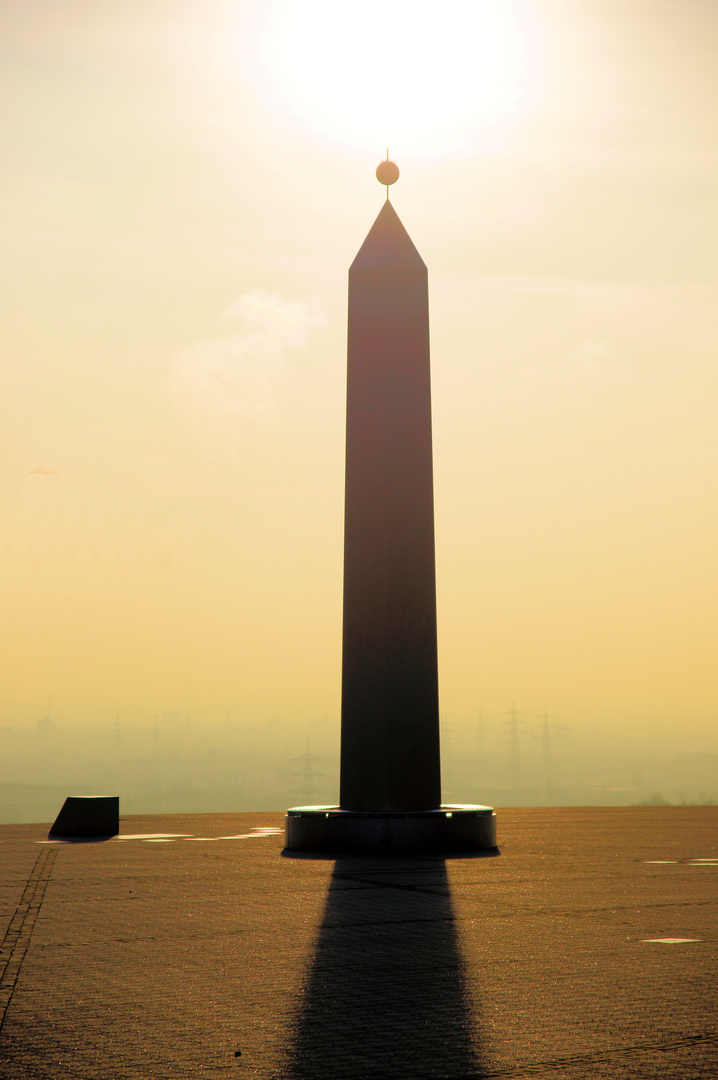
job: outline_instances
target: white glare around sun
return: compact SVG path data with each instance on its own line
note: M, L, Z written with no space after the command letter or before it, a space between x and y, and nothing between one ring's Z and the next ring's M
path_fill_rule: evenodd
M351 5L329 0L278 0L265 9L259 54L255 58L255 77L273 109L335 142L365 149L385 144L423 154L477 147L486 135L525 119L531 109L532 83L529 32L521 4L510 0L447 0L443 3L399 0L371 0Z

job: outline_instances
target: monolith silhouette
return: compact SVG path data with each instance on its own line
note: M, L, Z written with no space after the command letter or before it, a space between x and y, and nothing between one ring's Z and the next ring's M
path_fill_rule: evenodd
M349 270L343 629L340 805L344 809L370 811L437 809L441 803L429 330L427 269L388 198Z
M441 793L428 294L427 268L388 199L388 187L398 179L399 170L388 158L377 168L377 178L387 186L387 199L349 269L340 806L290 808L286 820L286 849L352 852L449 851L495 848L496 820L491 807L441 806Z

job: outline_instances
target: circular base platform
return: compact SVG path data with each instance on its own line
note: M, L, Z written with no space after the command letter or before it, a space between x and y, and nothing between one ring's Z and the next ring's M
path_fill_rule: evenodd
M435 810L404 812L365 812L344 810L335 806L294 807L288 810L285 819L285 850L307 852L381 854L466 853L494 849L497 843L496 816L491 807L467 805L443 805Z

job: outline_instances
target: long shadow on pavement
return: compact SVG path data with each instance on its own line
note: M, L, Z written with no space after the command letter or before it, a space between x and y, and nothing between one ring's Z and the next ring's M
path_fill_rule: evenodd
M437 1080L481 1077L481 1054L476 1038L477 1002L470 1002L457 938L444 860L374 859L355 856L337 858L311 969L297 1014L294 1035L282 1076L294 1080Z

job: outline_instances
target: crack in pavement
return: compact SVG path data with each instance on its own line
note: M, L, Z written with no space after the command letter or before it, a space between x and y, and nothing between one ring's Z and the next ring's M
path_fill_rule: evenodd
M9 1005L16 987L21 967L28 949L36 920L40 910L57 852L51 849L41 852L36 861L23 891L21 898L0 945L0 1032L3 1026Z

